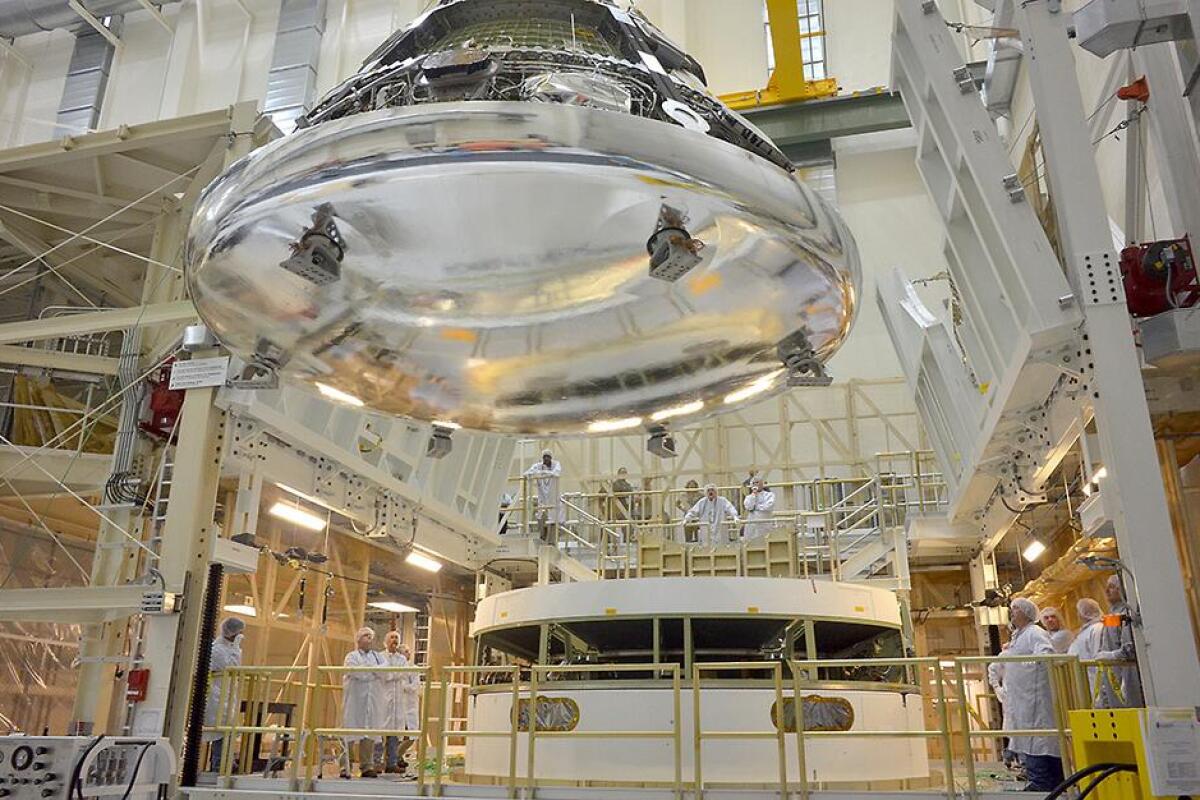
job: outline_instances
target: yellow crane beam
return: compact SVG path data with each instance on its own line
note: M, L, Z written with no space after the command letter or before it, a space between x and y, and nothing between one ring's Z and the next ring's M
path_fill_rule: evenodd
M838 90L837 81L833 78L810 80L805 76L802 46L803 39L823 37L825 31L800 32L797 0L767 0L767 10L771 33L771 44L775 57L775 66L765 88L753 91L731 93L719 96L723 103L735 110L742 110L763 106L778 105L835 96Z

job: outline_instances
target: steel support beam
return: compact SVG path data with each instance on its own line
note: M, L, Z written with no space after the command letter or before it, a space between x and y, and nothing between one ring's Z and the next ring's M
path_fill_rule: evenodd
M1178 48L1171 45L1155 45L1138 49L1131 54L1136 72L1146 75L1153 94L1145 115L1149 122L1149 133L1155 144L1155 152L1173 236L1190 234L1196 239L1200 236L1200 154L1200 139L1197 135L1196 122L1184 93L1185 89Z
M352 474L359 485L356 493L365 497L395 498L416 520L414 543L446 561L469 567L476 566L484 549L501 543L497 533L464 516L418 487L398 479L385 469L361 459L324 436L282 413L259 402L244 403L228 401L228 408L239 428L231 443L230 456L259 471L264 479L285 484L315 495L321 494L313 485L319 483L341 490L336 494L345 495L349 481L338 473ZM355 517L355 510L327 497L319 498L342 514ZM257 424L270 433L278 442L254 438L252 429ZM394 524L402 518L394 515Z
M191 679L196 656L209 558L214 537L220 534L213 519L216 504L225 416L214 404L215 388L189 389L182 408L173 475L158 564L167 591L184 594L183 609L179 614L148 617L144 646L144 664L151 672L146 698L137 708L132 730L138 735L165 735L177 749L182 746Z
M120 586L22 589L0 590L0 621L48 622L99 623L124 617L138 612L147 587L138 585Z
M80 18L108 41L114 48L118 49L122 47L122 40L92 14L77 0L67 0L67 4Z
M744 115L790 157L789 149L846 136L911 127L910 119L898 94L881 89L876 92L862 93L787 105L768 106L747 110Z
M151 0L138 0L139 3L168 34L173 35L175 31L162 14L160 9L151 3Z
M84 494L98 490L105 484L112 458L109 454L82 453L74 450L52 448L40 449L32 447L6 447L0 447L0 474L17 486L19 490L28 494L46 493L60 490L63 485L78 493Z
M227 108L198 114L120 127L88 134L5 149L0 155L0 173L49 166L56 166L66 162L134 150L144 150L161 146L169 147L181 141L191 141L225 135L232 133L248 137L252 131L256 139L270 135L266 128L260 129L256 124L247 129L238 129L233 125L236 116L248 109L252 120L255 114L255 103L247 101ZM172 194L179 189L164 190L164 195Z
M195 321L198 317L190 300L139 306L124 309L108 310L4 324L0 325L0 344L4 344L104 332L144 326Z
M11 345L0 345L0 363L19 366L27 366L69 372L115 376L117 372L118 360L110 357L95 356Z
M1055 198L1064 257L1084 310L1086 352L1091 358L1092 405L1108 475L1101 484L1115 524L1121 559L1132 574L1131 597L1140 611L1142 625L1136 628L1139 660L1149 704L1191 707L1200 695L1200 673L1195 639L1179 632L1189 613L1137 355L1094 156L1090 146L1084 108L1078 82L1063 79L1076 73L1067 32L1069 20L1058 3L1034 2L1020 5L1017 20L1029 59L1030 82L1041 124L1048 180Z

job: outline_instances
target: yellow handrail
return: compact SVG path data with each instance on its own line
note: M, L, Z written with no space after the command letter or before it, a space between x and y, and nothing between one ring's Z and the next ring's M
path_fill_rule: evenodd
M693 727L695 758L693 775L695 796L699 799L703 794L702 761L702 743L704 739L739 739L772 738L777 740L780 789L780 798L787 798L786 732L783 720L784 706L783 699L782 662L707 662L693 664ZM738 731L723 731L703 732L701 720L701 689L703 673L722 670L772 671L776 698L776 732Z

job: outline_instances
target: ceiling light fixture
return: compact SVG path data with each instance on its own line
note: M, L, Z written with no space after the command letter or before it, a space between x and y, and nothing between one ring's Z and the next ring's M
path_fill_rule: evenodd
M366 604L370 607L389 612L398 614L407 613L415 613L419 609L394 601L377 601Z
M1022 557L1029 562L1035 561L1043 555L1047 548L1043 542L1037 539L1033 539L1025 548L1022 553Z
M230 604L223 606L224 611L245 616L256 617L256 610L252 605L244 604Z
M406 563L412 565L429 572L435 573L441 570L443 566L442 563L415 550L408 553L405 559Z
M271 515L314 531L323 531L326 527L326 519L296 506L281 501L276 503L268 510Z

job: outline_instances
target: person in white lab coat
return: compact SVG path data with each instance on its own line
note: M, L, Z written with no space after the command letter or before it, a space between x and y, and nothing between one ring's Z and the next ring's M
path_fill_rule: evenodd
M1052 729L1056 727L1054 701L1047 664L1034 662L1022 663L1004 663L1003 682L1005 693L1005 727L1013 730ZM1021 756L1026 769L1028 781L1025 791L1050 792L1064 779L1059 739L1055 734L1028 736L1011 736L1009 748ZM1037 606L1026 598L1015 598L1010 605L1010 621L1014 631L1006 656L1037 656L1055 654L1047 632L1036 624L1039 617Z
M543 450L541 460L532 465L524 474L533 481L537 502L536 518L541 528L541 538L552 543L557 541L557 526L566 521L566 508L561 498L559 487L562 470L561 463L554 459L551 450Z
M739 519L736 508L726 498L719 496L714 484L708 484L705 488L705 495L688 510L682 521L684 526L693 521L699 521L698 543L703 546L710 546L731 541L725 525L726 522L739 523Z
M241 644L245 623L240 618L230 617L222 622L219 636L211 643L209 667L210 682L205 707L205 726L217 725L219 710L224 710L220 720L224 725L233 724L228 715L230 700L229 694L234 683L222 675L213 674L232 667L240 666L242 658ZM209 769L214 772L219 771L225 737L223 733L212 732L203 734L203 741L210 743Z
M1068 654L1076 656L1080 661L1095 661L1101 651L1103 627L1103 611L1097 602L1090 598L1082 598L1077 603L1077 612L1082 623L1081 627L1068 649ZM1087 670L1093 696L1097 694L1098 669L1094 666L1089 666Z
M766 487L764 478L756 476L751 481L750 492L744 499L743 504L747 517L747 523L745 527L745 537L749 539L767 535L773 524L773 510L775 506L775 494Z
M410 673L388 672L382 674L381 698L382 703L380 728L391 730L413 730L418 726L409 724L413 721L410 709L411 697L407 687L416 676ZM406 771L405 755L413 740L409 737L385 736L385 772L398 774ZM385 640L385 651L381 654L387 667L409 667L409 659L401 648L399 631L388 631Z
M1047 632L1055 653L1066 654L1075 635L1069 629L1063 626L1061 615L1056 607L1047 607L1041 610L1040 618L1042 625Z
M383 682L381 673L366 671L343 672L343 714L342 727L349 729L377 729L381 727L380 713L382 706L381 698ZM369 778L377 777L374 760L374 749L379 737L369 736L346 736L341 778L351 778L351 753L356 743L359 749L360 777ZM380 667L386 664L384 657L371 648L375 637L373 629L365 627L359 630L356 636L356 648L348 653L344 660L344 667Z
M1010 719L1006 688L1004 686L1005 662L992 662L987 665L987 676L989 684L992 688L997 700L1001 704L1002 717L1000 726L1002 730L1010 730ZM1004 737L1005 744L1002 755L1005 764L1011 768L1015 764L1019 763L1019 757L1010 748L1010 740L1008 736ZM1009 655L1007 643L1001 649L999 655L1004 656Z

